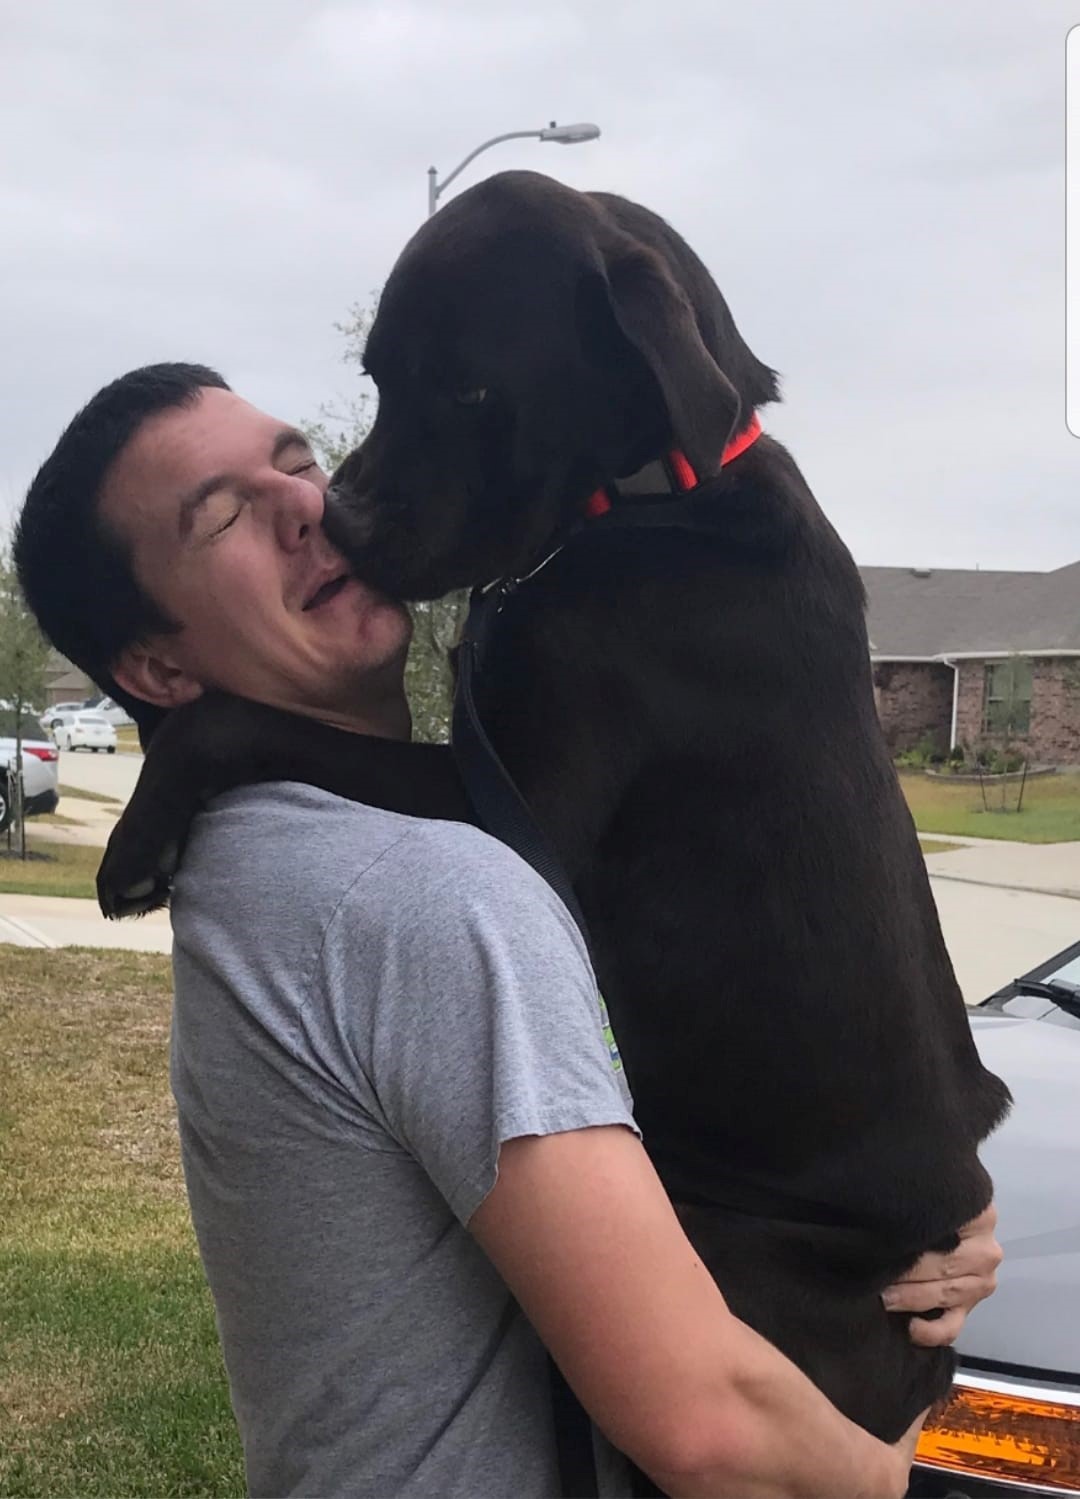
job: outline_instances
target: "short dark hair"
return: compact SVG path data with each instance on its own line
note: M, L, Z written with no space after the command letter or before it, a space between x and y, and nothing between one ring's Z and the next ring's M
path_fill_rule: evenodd
M129 548L101 518L99 501L109 470L145 421L157 412L193 405L203 388L230 389L222 376L204 365L161 362L129 372L100 390L72 420L30 485L15 531L13 554L22 591L41 628L53 645L134 716L145 741L163 711L126 693L112 678L111 667L125 647L147 636L180 628L145 592L135 578Z

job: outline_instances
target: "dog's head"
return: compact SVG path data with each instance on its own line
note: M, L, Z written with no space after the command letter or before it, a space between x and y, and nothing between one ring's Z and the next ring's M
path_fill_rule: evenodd
M534 173L504 173L462 194L425 224L405 248L387 283L366 347L365 366L379 389L378 414L370 435L334 474L327 503L326 531L368 581L399 597L422 598L529 568L580 514L585 500L601 484L632 472L673 447L682 449L701 478L716 473L727 437L756 406L777 398L775 375L747 349L713 280L689 247L657 216L618 197L579 193Z

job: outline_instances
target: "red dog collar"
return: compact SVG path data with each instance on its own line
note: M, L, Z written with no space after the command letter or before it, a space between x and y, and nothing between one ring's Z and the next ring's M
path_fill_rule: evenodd
M616 487L616 494L634 492L635 486L640 493L641 485L634 482L660 468L660 484L679 493L691 490L698 484L698 478L685 455L676 450L669 454L661 465L650 464L638 474ZM745 451L761 434L761 425L756 411L746 426L726 445L721 458L722 468ZM590 518L597 517L612 509L612 500L607 489L602 488L595 491L585 502L585 514ZM659 486L651 478L646 485L647 492L656 493Z

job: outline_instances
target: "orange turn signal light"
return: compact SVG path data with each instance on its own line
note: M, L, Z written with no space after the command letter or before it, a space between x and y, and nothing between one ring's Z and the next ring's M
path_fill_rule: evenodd
M945 1406L929 1416L917 1446L916 1463L962 1475L1030 1487L1033 1492L1080 1494L1080 1391L1064 1391L963 1372L958 1379Z

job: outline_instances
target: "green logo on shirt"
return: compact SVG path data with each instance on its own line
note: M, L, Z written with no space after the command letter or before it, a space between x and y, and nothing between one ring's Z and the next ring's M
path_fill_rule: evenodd
M602 995L598 994L598 999L603 1037L608 1047L613 1069L616 1073L622 1071L623 1065L605 1001Z

